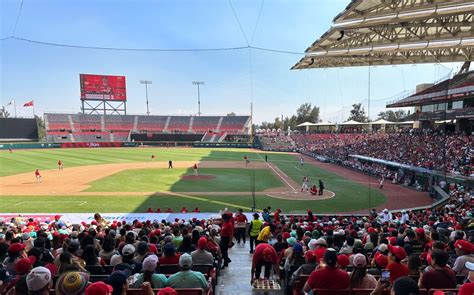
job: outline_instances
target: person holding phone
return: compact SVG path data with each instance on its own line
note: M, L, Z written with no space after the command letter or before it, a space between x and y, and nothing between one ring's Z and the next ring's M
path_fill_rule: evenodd
M419 295L420 293L419 288L416 281L411 278L407 276L399 278L393 282L392 288L390 290L390 295L408 295L406 294L415 295ZM385 281L380 278L374 290L369 295L382 295L387 288L390 288L390 281Z
M392 262L388 264L387 268L390 272L390 282L392 283L397 279L404 276L408 276L409 272L408 267L401 263L401 262L407 255L403 247L397 246L393 246L390 244L388 245L389 255L389 260Z

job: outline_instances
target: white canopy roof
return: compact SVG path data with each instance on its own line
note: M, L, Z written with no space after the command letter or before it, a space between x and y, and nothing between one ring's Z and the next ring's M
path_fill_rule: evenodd
M314 123L309 122L306 122L302 123L296 126L297 127L301 127L312 126L316 126L316 124Z
M386 119L379 119L379 120L372 122L369 124L376 125L392 124L397 124L397 123L385 120Z
M332 123L328 121L324 121L317 123L313 126L334 126L337 124L333 123Z
M363 123L352 120L349 120L349 121L338 124L344 126L344 125L348 126L346 125L365 125L368 123Z

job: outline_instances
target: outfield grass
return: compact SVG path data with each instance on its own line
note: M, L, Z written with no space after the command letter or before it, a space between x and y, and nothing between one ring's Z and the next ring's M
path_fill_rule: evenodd
M351 182L339 176L317 167L307 164L301 167L296 156L282 153L251 153L246 149L170 148L124 148L74 149L20 150L11 153L4 151L0 152L0 176L10 175L25 172L30 172L37 168L42 169L56 169L57 159L64 161L65 169L72 166L93 165L105 163L138 162L150 161L151 155L155 155L158 161L199 161L242 160L245 154L252 161L262 161L266 154L269 160L299 184L303 176L309 176L313 184L319 179L323 179L327 189L336 193L335 198L318 201L301 201L277 199L262 195L256 195L256 208L272 207L280 208L285 212L305 212L309 207L315 212L333 212L354 211L377 206L385 202L385 197L377 190L371 190L360 184ZM178 193L174 196L117 196L112 193L107 196L35 196L33 190L30 196L0 196L0 212L112 212L144 212L148 207L165 209L169 207L177 211L183 206L190 208L198 207L204 212L216 212L226 207L234 209L238 207L248 210L252 207L253 201L251 195L245 196L185 196ZM251 191L252 182L255 181L256 192L270 186L280 186L280 180L273 175L262 175L255 169L255 176L235 175L226 175L226 180L220 183L215 180L210 183L194 183L186 182L186 190L178 175L171 174L169 179L158 184L153 183L156 169L145 169L138 174L134 174L133 170L125 171L117 175L94 182L92 190L103 191L158 191L167 187L174 192L192 191L243 191ZM173 173L182 173L177 168ZM264 174L270 170L262 170ZM200 173L205 173L202 168ZM138 185L130 185L131 182ZM146 188L142 187L146 183Z
M192 169L182 168L175 168L173 169L134 169L126 170L98 180L91 183L91 187L85 190L89 192L153 192L157 191L162 192L242 192L253 190L259 192L271 188L284 186L280 179L268 169L248 169L226 168L199 168L199 175L206 175L214 177L214 179L186 180L181 178L186 175L193 175ZM258 181L253 181L253 179L258 179Z

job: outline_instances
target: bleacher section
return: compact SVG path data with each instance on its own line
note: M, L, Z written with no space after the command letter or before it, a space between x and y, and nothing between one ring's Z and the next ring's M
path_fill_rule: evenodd
M130 115L104 115L68 114L62 114L46 113L44 116L47 135L47 140L51 142L92 142L102 141L106 142L111 141L122 142L130 140L130 133L141 133L150 134L154 133L163 134L175 133L186 134L198 134L200 139L207 132L211 131L221 134L221 136L215 136L209 139L216 142L221 139L222 135L243 135L248 133L250 120L250 116L201 116L197 117L187 116L152 116Z

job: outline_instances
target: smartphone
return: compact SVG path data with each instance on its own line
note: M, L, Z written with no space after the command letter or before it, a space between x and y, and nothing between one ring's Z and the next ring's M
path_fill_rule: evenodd
M382 270L381 275L381 280L382 282L386 282L390 281L390 270Z

